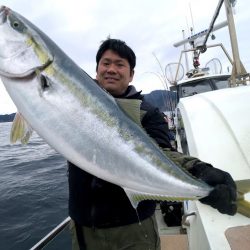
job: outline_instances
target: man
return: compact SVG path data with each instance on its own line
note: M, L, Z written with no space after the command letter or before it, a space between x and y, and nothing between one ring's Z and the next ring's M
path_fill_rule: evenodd
M144 201L140 202L136 210L131 206L130 202L122 188L116 185L109 183L94 176L86 172L69 162L69 214L72 219L71 227L73 235L73 249L100 250L143 250L147 249L156 250L160 250L160 243L154 215L156 205L154 201ZM141 123L143 127L147 132L162 148L166 149L166 154L174 161L202 180L215 187L209 196L200 201L217 208L220 212L232 215L236 213L236 206L234 202L236 198L236 188L234 182L229 174L216 168L193 157L186 156L174 151L170 143L168 135L168 126L162 114L155 108L147 104L143 99L141 92L137 92L135 88L129 84L133 79L136 62L136 57L132 49L127 46L125 42L115 39L107 39L101 45L96 56L96 80L98 84L116 98L138 99L142 100L141 108L142 118Z

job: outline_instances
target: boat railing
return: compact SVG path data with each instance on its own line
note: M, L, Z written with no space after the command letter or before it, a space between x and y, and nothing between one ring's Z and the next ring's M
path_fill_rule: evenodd
M50 232L37 243L31 248L29 249L32 250L38 250L42 249L48 244L57 236L68 226L71 219L72 218L68 217L64 220Z
M195 47L197 48L192 48L184 50L182 50L180 55L177 68L174 81L173 80L173 85L176 85L177 84L177 80L179 72L179 70L181 63L182 57L184 53L193 52L199 49L199 48ZM219 44L215 44L207 45L207 49L216 47L220 47L224 53L226 57L232 66L233 66L233 60L230 56L228 52L226 50L222 43L217 43Z

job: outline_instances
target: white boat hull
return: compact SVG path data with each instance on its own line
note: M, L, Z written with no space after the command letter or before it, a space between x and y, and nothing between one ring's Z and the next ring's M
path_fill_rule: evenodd
M250 179L250 120L249 116L250 112L250 86L242 86L240 87L232 88L208 92L181 99L178 106L184 126L188 146L189 154L211 164L215 167L226 171L230 173L234 180L245 180ZM216 210L206 205L201 204L199 201L193 202L188 201L184 205L186 215L195 212L195 215L188 217L186 222L190 224L187 228L189 243L189 249L194 250L205 250L209 249L218 250L230 250L231 239L226 235L228 230L241 226L250 226L250 219L238 213L234 216L223 215ZM244 197L250 202L249 193ZM242 242L241 240L240 244L249 244L250 242ZM179 134L177 132L177 138L180 142ZM238 249L244 249L239 247Z

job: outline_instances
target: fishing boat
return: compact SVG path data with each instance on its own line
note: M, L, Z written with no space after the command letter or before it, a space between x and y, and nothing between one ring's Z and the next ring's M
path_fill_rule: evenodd
M173 85L172 90L177 92L179 100L175 113L176 137L178 147L178 151L197 157L202 160L210 163L215 167L226 171L231 174L237 185L238 195L242 195L244 199L245 205L249 209L243 209L239 204L238 213L234 216L222 215L216 210L197 201L187 201L183 203L183 208L182 227L186 229L187 234L188 248L192 250L219 249L227 250L232 249L249 249L250 219L249 205L250 197L250 137L248 136L250 132L250 122L247 115L250 110L250 95L249 76L240 60L231 4L230 1L219 1L216 12L206 35L213 29L213 25L223 2L226 9L228 27L231 40L233 59L230 58L224 47L220 45L231 63L232 63L232 74L209 74L208 69L199 69L198 54L206 52L209 46L203 45L199 47L193 47L194 56L193 58L195 67L188 75L187 79L180 81L175 81ZM186 49L183 53L187 53Z

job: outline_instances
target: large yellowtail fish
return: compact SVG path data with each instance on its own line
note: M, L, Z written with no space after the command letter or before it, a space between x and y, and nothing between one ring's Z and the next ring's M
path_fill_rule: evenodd
M70 161L82 169L102 179L120 186L125 190L133 206L136 207L139 201L144 199L167 200L178 200L197 199L207 196L213 188L195 178L172 162L144 131L144 130L128 117L120 107L112 96L102 89L53 42L44 33L23 17L3 5L0 9L0 76L5 87L21 115L17 116L13 124L12 137L13 142L19 139L24 142L28 140L32 128L53 148Z

